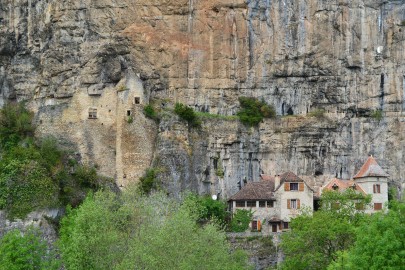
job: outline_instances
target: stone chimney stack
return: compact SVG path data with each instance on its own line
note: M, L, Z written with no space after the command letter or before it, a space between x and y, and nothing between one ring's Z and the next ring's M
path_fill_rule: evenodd
M275 181L275 190L280 184L280 175L275 175L275 179L274 177Z

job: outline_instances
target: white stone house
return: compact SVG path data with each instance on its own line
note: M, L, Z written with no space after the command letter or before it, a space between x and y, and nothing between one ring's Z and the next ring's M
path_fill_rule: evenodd
M306 182L291 172L288 172L274 177L267 175L261 175L261 182L251 182L247 184L237 193L228 200L232 213L239 209L250 209L253 213L253 219L250 225L250 229L254 231L260 230L264 232L279 232L289 228L289 223L293 217L297 216L304 207L310 211L313 211L313 191Z
M373 213L382 210L388 201L388 179L389 175L380 167L374 157L370 156L360 169L357 174L353 178L353 180L349 180L333 179L326 184L322 189L322 191L328 190L343 191L348 188L351 188L366 195L371 195L371 207L366 208L364 209L365 213Z

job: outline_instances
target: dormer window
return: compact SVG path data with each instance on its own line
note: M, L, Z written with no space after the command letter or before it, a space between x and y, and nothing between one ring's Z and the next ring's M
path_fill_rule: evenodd
M356 184L354 184L350 187L354 190L356 190Z
M298 183L290 183L290 191L298 191Z
M335 184L337 183L333 184L332 189L334 190L338 190L339 189L338 185Z

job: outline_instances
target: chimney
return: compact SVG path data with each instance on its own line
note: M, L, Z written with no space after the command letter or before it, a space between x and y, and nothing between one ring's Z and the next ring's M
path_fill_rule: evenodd
M275 179L274 177L275 181L275 190L280 184L280 175L275 175Z

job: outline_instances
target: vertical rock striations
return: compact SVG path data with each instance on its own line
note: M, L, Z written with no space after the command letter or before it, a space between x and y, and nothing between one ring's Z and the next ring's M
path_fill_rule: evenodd
M271 0L120 0L81 1L23 0L0 0L0 106L7 100L27 100L36 113L40 134L52 134L68 143L73 143L86 162L98 164L104 174L115 177L124 186L136 180L151 163L166 168L161 175L172 193L188 188L204 193L220 193L226 198L247 181L257 181L260 173L274 174L290 170L319 186L330 177L350 177L369 154L375 155L393 181L404 187L405 174L400 168L404 165L405 97L405 16L403 12L405 5L402 1L354 0L315 0L293 1ZM184 103L199 111L230 116L237 112L239 96L254 96L274 105L280 118L263 122L258 128L249 129L232 120L205 119L201 130L190 129L173 117L164 117L158 126L142 115L142 106L152 99L158 104ZM89 119L89 110L97 109L97 119ZM134 121L128 124L129 115Z

